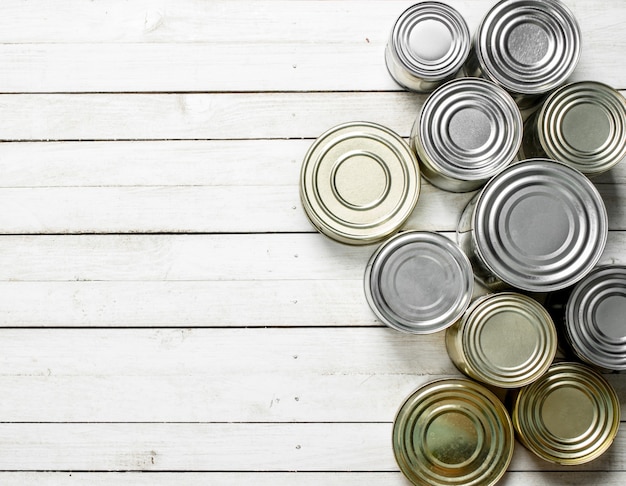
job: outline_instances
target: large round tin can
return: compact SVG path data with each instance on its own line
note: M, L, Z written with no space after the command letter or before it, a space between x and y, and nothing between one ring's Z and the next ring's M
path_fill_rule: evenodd
M591 271L603 252L608 234L608 217L602 197L589 179L578 171L562 163L545 159L530 159L510 166L490 180L466 207L460 219L457 235L459 243L470 259L475 275L483 284L492 289L516 288L532 292L549 292L573 285Z
M385 242L375 251L367 264L364 279L365 296L372 310L382 322L394 329L415 334L422 334L436 332L454 323L463 313L471 301L474 281L471 266L468 259L455 242L437 233L418 231L407 231L396 235Z
M452 79L461 68L466 60L470 49L470 34L465 20L455 9L445 4L434 1L424 1L412 6L403 12L394 25L385 52L385 60L389 72L397 83L407 89L420 92L430 92L447 80Z
M446 346L450 357L459 370L470 377L486 384L501 388L517 388L529 384L545 373L552 363L557 350L557 334L553 321L545 309L536 301L526 296L510 292L486 295L473 303L460 320L446 330Z
M322 134L312 145L305 156L300 173L300 194L304 210L311 222L320 232L340 242L351 244L370 244L381 240L398 230L410 215L417 203L420 186L420 175L416 158L409 146L402 138L386 127L368 122L353 122L337 126Z
M626 99L616 90L602 83L586 81L566 85L552 93L546 100L540 109L529 118L525 125L523 141L520 153L520 158L545 157L561 161L579 170L590 177L604 172L610 169L626 157Z
M420 486L474 485L487 486L495 484L504 474L512 458L514 443L512 423L506 409L493 393L478 383L465 379L445 379L428 383L414 391L405 401L399 410L394 421L392 439L394 455L403 474L414 484Z
M565 315L565 333L567 341L576 355L585 362L603 369L619 371L626 370L626 266L610 265L596 268L575 286L567 301Z
M468 75L485 77L499 84L512 94L521 108L527 108L537 104L543 95L564 83L577 65L581 50L580 31L578 24L570 10L560 0L501 0L484 16L474 36L471 52L464 69Z
M445 190L459 192L475 190L485 184L489 179L502 170L516 158L521 143L523 127L520 110L507 92L492 82L477 78L463 78L450 81L433 92L423 104L414 124L411 135L411 146L416 152L422 175L434 185Z
M562 362L554 365L541 377L530 385L521 389L514 400L511 418L519 440L528 449L544 460L563 465L576 465L588 462L596 458L608 449L616 435L620 421L620 406L616 392L605 379L591 368L579 363Z

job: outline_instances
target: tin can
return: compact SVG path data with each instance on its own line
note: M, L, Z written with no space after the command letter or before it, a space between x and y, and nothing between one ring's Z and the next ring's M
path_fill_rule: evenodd
M468 75L484 77L499 84L512 94L520 108L529 108L539 103L544 94L563 84L577 66L581 50L580 29L576 20L570 10L559 0L501 0L483 18L474 36L472 48L464 70Z
M416 152L422 175L434 185L444 190L462 192L474 190L485 184L488 180L515 160L521 143L523 127L520 110L507 92L492 82L477 78L462 78L453 80L440 87L429 96L418 114L411 133L411 146Z
M396 235L385 242L372 255L366 267L364 279L365 296L372 310L381 321L390 327L400 331L417 334L431 333L441 330L455 322L467 308L471 300L474 281L471 266L467 258L454 241L436 233L420 231L407 231Z
M534 381L547 371L555 356L557 349L557 334L553 321L547 312L537 301L517 293L508 292L487 295L474 302L459 321L446 330L446 346L451 359L459 370L470 377L491 386L502 388L518 388Z
M523 445L539 457L550 462L565 465L579 465L595 459L608 449L617 434L620 421L620 406L616 392L602 376L589 367L578 363L563 362L554 365L538 380L519 391L513 403L512 421L518 438Z
M596 265L604 249L608 234L608 217L602 197L587 177L567 165L547 159L530 159L510 166L490 180L470 202L461 215L457 235L460 245L469 258L476 276L484 285L492 289L516 288L532 292L548 292L568 287L580 280Z
M596 268L575 286L567 301L565 313L565 334L568 342L577 357L588 364L607 370L620 371L626 370L626 266L610 265Z
M566 85L552 93L546 100L540 109L526 121L520 158L545 157L555 159L574 167L590 177L606 172L626 157L626 99L616 90L602 83L586 81Z
M416 158L409 146L402 138L386 127L368 122L353 122L337 126L322 134L312 145L305 156L300 173L300 194L303 207L312 224L322 233L340 242L351 244L370 244L381 240L398 230L410 215L417 203L420 187L420 174Z
M466 22L458 12L446 4L434 1L424 1L412 6L403 12L394 25L385 52L385 59L388 71L397 83L406 89L419 92L430 92L446 81L452 79L461 68L466 60L470 49L470 35Z
M504 474L512 458L514 442L511 420L503 404L484 386L466 379L445 379L431 382L417 389L405 401L396 415L393 427L392 441L395 458L403 474L414 484L420 486L477 485L486 486L495 484Z

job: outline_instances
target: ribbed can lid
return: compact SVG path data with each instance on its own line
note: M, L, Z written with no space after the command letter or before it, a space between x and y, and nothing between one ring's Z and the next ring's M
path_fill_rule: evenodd
M588 81L574 83L564 86L551 94L544 104L538 115L538 140L548 156L561 161L591 176L607 171L626 157L626 100L619 92L602 83Z
M306 214L317 229L328 236L341 242L353 244L366 244L376 242L397 231L410 215L417 202L420 186L420 175L415 155L404 140L388 128L370 122L353 122L337 126L322 134L312 145L305 156L300 175L300 195Z
M563 362L552 366L541 378L526 387L521 389L515 401L512 416L513 424L521 442L539 457L551 462L566 465L574 465L586 463L596 458L608 449L616 435L620 421L620 406L616 392L604 378L592 369L582 364Z
M419 388L407 398L397 414L393 428L393 448L396 460L402 472L415 485L431 486L458 485L486 486L495 484L503 475L511 460L514 445L512 424L506 409L496 396L480 384L464 379L446 379L432 382Z
M501 85L509 91L522 94L540 94L545 93L561 85L575 69L580 55L581 46L579 26L571 11L559 0L502 0L493 7L482 20L475 35L474 45L477 56L486 76Z
M364 283L366 297L372 310L383 323L397 330L418 334L432 333L445 328L454 323L465 311L471 300L474 281L470 262L457 244L445 237L436 233L420 231L407 231L394 236L381 245L371 257L366 267Z
M513 287L529 291L544 292L561 289L574 284L590 271L598 261L604 249L608 234L608 219L604 202L594 185L580 172L561 163L545 159L530 159L512 165L490 180L479 195L473 215L473 223L476 251L490 271L501 280Z
M566 307L565 328L567 339L577 356L589 364L612 370L626 370L626 266L611 265L596 268L578 283L570 295Z

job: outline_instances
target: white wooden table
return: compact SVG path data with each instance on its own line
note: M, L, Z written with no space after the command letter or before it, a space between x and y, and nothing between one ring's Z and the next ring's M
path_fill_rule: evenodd
M362 288L362 273L374 247L347 247L317 234L304 215L298 195L298 176L304 152L320 133L341 122L363 120L381 123L408 137L421 96L400 91L385 70L383 53L390 27L410 1L95 0L3 0L0 6L0 442L0 484L49 486L62 484L173 485L408 485L394 462L390 438L393 418L404 397L419 385L438 377L459 375L445 353L443 333L413 338L383 327L369 311ZM583 54L574 79L593 79L626 89L626 1L567 0L583 28ZM503 486L626 484L626 426L606 455L578 469L557 467L536 459L518 444ZM626 163L595 181L607 203L611 231L603 262L626 262L626 168ZM446 194L426 184L407 228L443 231L452 237L460 212L472 194ZM466 18L473 31L493 0L449 0ZM612 374L609 378L626 404L626 377Z

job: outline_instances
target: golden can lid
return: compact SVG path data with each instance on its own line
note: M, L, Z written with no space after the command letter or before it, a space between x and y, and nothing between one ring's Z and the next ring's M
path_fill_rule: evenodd
M300 176L300 194L304 209L311 222L320 232L340 242L352 244L369 244L379 241L398 230L410 215L416 205L420 188L420 176L416 157L403 139L388 128L370 122L353 122L336 126L320 136L309 149L304 159Z
M590 367L576 363L563 362L552 366L541 378L519 391L514 403L512 418L519 440L530 450L538 456L550 462L566 465L576 465L588 462L596 458L608 449L616 436L620 421L620 407L616 392L604 378Z
M526 296L511 291L497 294L490 294L476 301L465 313L462 319L449 328L446 337L446 344L450 357L460 371L477 380L490 385L503 388L516 388L529 384L545 373L552 363L557 350L557 333L552 319L546 310L536 301Z
M394 422L392 439L395 458L403 474L414 484L419 486L470 485L486 486L495 484L505 472L512 458L514 444L511 420L503 404L484 386L466 379L444 379L431 382L415 390L405 401L399 410Z

